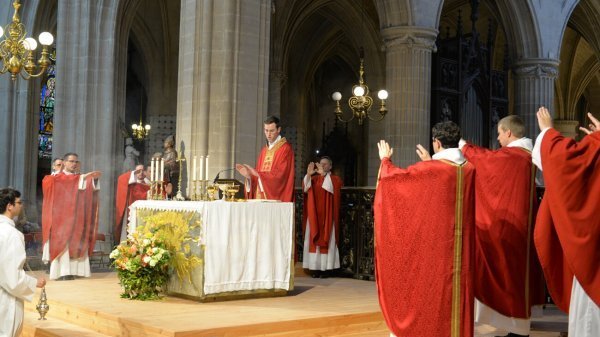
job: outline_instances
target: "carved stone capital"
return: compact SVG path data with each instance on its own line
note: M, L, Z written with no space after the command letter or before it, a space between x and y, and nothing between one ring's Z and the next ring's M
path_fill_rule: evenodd
M513 67L513 71L517 77L523 77L537 77L535 78L546 77L555 78L558 74L558 68L559 64L558 60L548 59L528 59L515 62Z
M577 137L578 133L579 122L574 120L566 120L556 119L552 122L554 123L554 128L563 134L563 136L568 137L574 138Z
M385 46L386 49L403 48L413 49L414 48L430 50L434 52L436 51L436 47L435 43L438 31L435 29L425 27L409 26L399 26L393 27L386 28L381 31Z

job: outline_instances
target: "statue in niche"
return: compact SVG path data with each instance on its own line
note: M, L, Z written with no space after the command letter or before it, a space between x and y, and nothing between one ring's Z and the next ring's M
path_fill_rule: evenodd
M133 141L132 138L127 138L125 142L125 158L123 162L123 172L131 171L135 170L135 167L138 161L137 158L139 157L140 153L141 152L137 151L133 145Z
M179 164L177 161L178 154L174 147L175 143L174 136L170 135L165 139L164 144L163 161L164 159L164 173L165 181L172 183L174 185L178 183L179 175Z
M447 99L444 99L442 103L440 121L451 121L452 119L452 112L450 108L450 106Z

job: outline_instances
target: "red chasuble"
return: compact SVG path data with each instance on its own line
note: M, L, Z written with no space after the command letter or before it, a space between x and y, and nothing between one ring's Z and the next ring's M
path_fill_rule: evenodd
M252 189L247 195L247 199L268 199L279 200L283 202L292 202L294 189L294 154L291 146L286 140L283 136L270 150L267 145L262 149L257 162L257 169L264 191L262 193L258 184L258 178L252 177L251 183Z
M127 172L119 176L117 185L116 206L116 222L114 228L113 234L116 240L120 239L122 227L122 223L126 208L136 201L139 200L143 200L147 199L147 193L150 187L151 186L141 183L136 183L128 184L131 177L131 172Z
M473 320L474 302L473 292L474 232L475 213L474 204L474 167L469 163L459 165L443 160L420 162L405 169L395 167L388 158L381 163L380 176L374 201L375 231L376 277L380 305L389 328L397 337L431 337L436 336L473 337L474 324Z
M342 180L337 176L330 174L334 192L333 194L322 188L325 177L320 175L313 175L311 178L311 187L305 194L302 225L303 225L303 233L306 233L306 228L307 218L309 219L310 229L309 252L316 253L316 247L319 246L321 253L328 253L331 231L335 224L335 243L339 244L339 211L340 209Z
M600 307L600 217L599 213L600 209L600 132L585 136L581 142L577 143L573 139L564 137L554 129L549 129L544 136L541 145L541 160L546 190L539 210L534 237L536 246L547 282L548 289L555 303L562 310L568 313L573 277L574 275L588 296Z
M80 174L68 175L62 173L52 176L46 176L42 182L43 192L42 220L43 232L43 243L49 242L50 250L50 262L62 253L68 245L70 258L75 259L85 256L86 252L90 256L94 247L98 221L98 192L93 189L91 177L86 178L86 190L78 190Z
M545 290L541 268L533 243L533 232L534 216L537 210L537 202L535 190L535 167L532 163L530 151L519 147L506 147L493 151L468 144L461 149L464 155L476 168L475 188L476 192L475 279L474 296L484 304L505 316L525 319L531 317L531 306L535 304L543 304L545 299Z

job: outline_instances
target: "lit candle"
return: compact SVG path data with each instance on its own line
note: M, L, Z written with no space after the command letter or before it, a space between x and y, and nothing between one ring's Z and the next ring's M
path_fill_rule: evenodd
M193 158L193 169L192 176L194 181L197 180L197 158L195 155Z
M204 170L203 172L204 166L204 156L200 156L200 164L199 162L200 169L199 176L200 174L200 179L202 179L204 175Z
M150 180L153 181L155 180L155 158L152 158L151 161L151 175Z
M162 182L164 178L164 160L162 157L160 160L160 179L158 179Z
M208 180L208 175L209 163L208 158L209 160L209 155L207 155L206 158L206 165L205 180Z

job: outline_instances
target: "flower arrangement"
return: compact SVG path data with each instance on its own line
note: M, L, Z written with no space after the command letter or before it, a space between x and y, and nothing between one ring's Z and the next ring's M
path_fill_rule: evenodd
M124 291L121 295L122 298L145 300L159 299L164 291L170 276L170 271L175 271L179 278L190 280L190 271L202 261L199 257L191 253L190 244L198 242L196 230L200 227L200 221L193 221L193 214L187 215L181 212L155 212L147 210L140 210L139 215L142 225L137 227L136 231L128 235L127 240L122 242L111 252L110 256L117 271L120 282Z
M129 235L127 241L123 242L115 249L110 253L110 258L114 260L120 282L124 290L120 297L126 298L144 300L157 299L169 277L168 269L170 256L169 252L160 241L157 237L156 233L138 231Z

